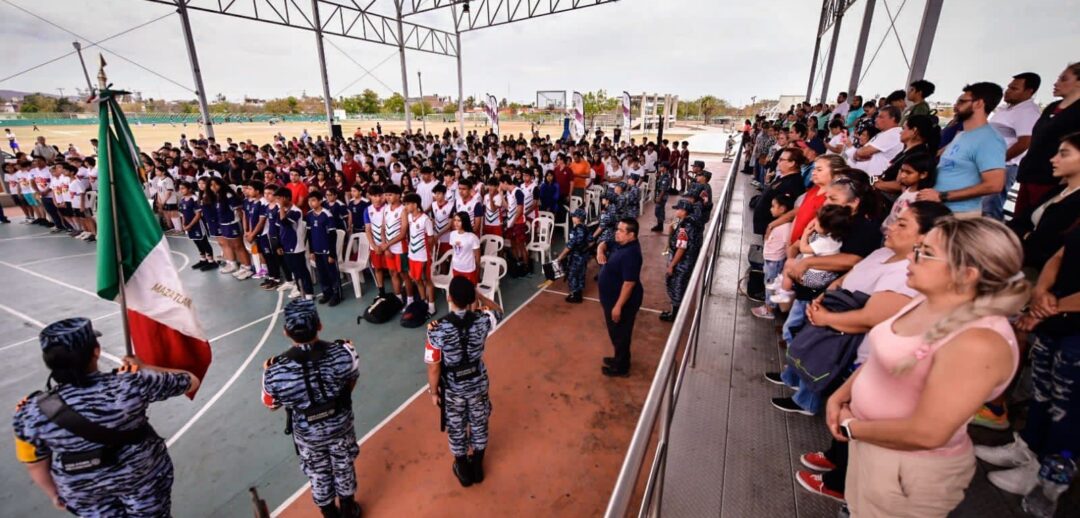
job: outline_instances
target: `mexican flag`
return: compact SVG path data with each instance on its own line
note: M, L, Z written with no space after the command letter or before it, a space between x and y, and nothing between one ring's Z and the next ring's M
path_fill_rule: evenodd
M114 96L124 93L105 89L99 93L99 146L98 167L99 177L97 267L97 294L104 299L116 300L120 291L119 274L123 273L129 329L134 353L141 360L150 365L186 370L203 379L212 357L208 340L199 323L191 300L187 295L172 261L169 245L144 194L139 173L141 159L128 124Z

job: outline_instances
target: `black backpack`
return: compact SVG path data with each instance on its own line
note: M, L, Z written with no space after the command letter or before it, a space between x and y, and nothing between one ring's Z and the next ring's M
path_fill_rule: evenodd
M428 316L428 309L427 302L421 299L416 299L405 307L405 311L400 318L400 326L407 328L416 328L425 324Z
M395 294L391 293L377 296L373 302L363 313L362 318L367 321L372 323L379 324L387 322L400 312L404 304Z

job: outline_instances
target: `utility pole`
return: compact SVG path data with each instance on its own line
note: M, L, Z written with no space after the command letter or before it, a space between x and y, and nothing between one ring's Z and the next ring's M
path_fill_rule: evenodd
M402 22L402 9L404 0L394 0L397 16L396 20L397 24L399 53L404 101L404 115L406 132L411 132L411 120L409 95L408 91L406 61L405 50L405 35Z
M330 94L324 49L322 27L319 10L318 0L311 0L313 25L315 29L317 52L320 68L323 91L324 107L325 108L329 134L333 139L333 127L334 123L333 118L332 100Z
M420 97L420 104L422 111L422 123L423 131L426 135L427 131L426 124L426 106L425 104L422 86L422 78L421 71L417 70L418 78L418 82Z

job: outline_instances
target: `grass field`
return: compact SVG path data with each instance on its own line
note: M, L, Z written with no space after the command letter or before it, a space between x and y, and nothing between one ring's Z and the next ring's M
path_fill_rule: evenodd
M226 123L214 125L217 142L224 143L228 137L238 142L249 140L258 145L271 142L273 136L280 133L288 137L298 136L305 128L313 136L330 134L324 124L316 122L288 122L271 125L264 123ZM23 150L28 152L33 146L34 139L39 136L45 136L48 143L58 146L63 151L72 143L85 154L91 153L90 138L97 138L97 125L58 125L54 126L40 126L38 132L26 127L13 128ZM144 151L152 150L166 142L178 145L181 133L193 138L203 132L202 127L194 124L182 125L159 124L155 125L135 125L131 127L137 142ZM501 123L501 134L506 135L523 134L528 139L531 124L525 121L506 121ZM375 127L376 121L344 121L342 130L347 135L352 135L358 128L366 133ZM562 123L547 123L539 128L541 136L550 134L554 139L562 135ZM401 132L405 130L405 121L379 121L384 133ZM454 122L448 123L428 121L427 132L440 134L448 127L452 131L458 127ZM485 132L489 126L485 123L467 121L465 127L466 131ZM667 131L664 138L671 140L682 140L689 134ZM423 126L418 122L413 122L413 131L420 130ZM640 140L640 133L635 133L634 137ZM650 134L650 139L654 139L656 134Z

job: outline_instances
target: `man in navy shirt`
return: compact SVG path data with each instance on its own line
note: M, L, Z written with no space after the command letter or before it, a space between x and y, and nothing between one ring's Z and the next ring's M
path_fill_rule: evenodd
M291 298L302 297L312 299L312 283L305 256L307 250L306 241L307 228L301 210L292 203L292 193L288 188L282 187L277 192L275 197L278 205L279 240L277 246L277 254L283 258L283 262L295 279L295 288L288 294Z
M602 371L605 376L616 377L628 377L631 360L630 347L633 328L637 313L642 303L643 291L640 276L643 261L640 244L637 239L638 235L638 222L632 218L623 218L618 222L615 234L616 245L603 262L598 279L599 295L609 336L612 342L615 352L613 357L604 357Z
M321 193L317 191L311 191L307 197L308 205L311 210L305 215L305 222L308 230L307 235L309 252L316 265L321 292L318 303L336 306L341 302L339 286L339 275L335 257L337 230L336 218L322 206L324 201Z

